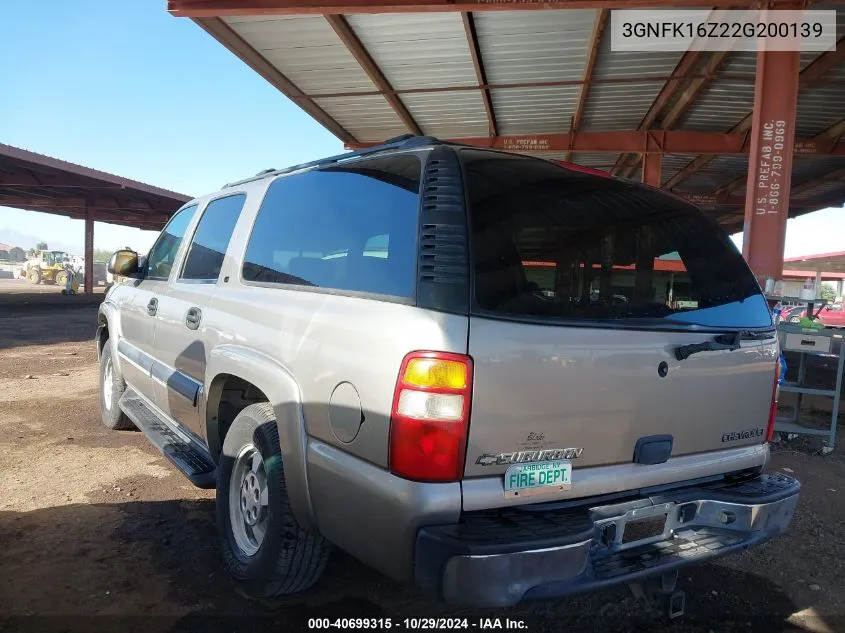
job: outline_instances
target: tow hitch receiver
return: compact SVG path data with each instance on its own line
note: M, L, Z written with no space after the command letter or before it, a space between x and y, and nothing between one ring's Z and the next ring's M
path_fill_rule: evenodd
M666 572L660 575L648 578L641 582L629 584L629 587L638 602L646 609L659 611L670 619L674 619L683 615L685 610L685 594L683 590L675 590L679 571Z

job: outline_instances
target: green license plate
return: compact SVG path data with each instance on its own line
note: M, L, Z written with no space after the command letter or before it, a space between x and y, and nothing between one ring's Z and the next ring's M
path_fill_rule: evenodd
M571 473L572 469L571 462L567 460L561 460L516 464L510 466L505 473L505 497L521 497L558 490L569 490L571 486Z

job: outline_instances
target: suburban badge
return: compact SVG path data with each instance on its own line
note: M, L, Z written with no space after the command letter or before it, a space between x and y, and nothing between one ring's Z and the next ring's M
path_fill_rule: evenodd
M482 454L477 458L475 463L482 466L501 465L520 463L566 459L572 459L579 458L583 452L583 448L563 448L561 449L555 449L533 450L513 452L508 452L496 454Z

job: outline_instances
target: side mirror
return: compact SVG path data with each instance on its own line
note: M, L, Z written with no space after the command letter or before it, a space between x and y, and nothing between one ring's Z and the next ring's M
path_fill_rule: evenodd
M139 260L138 255L135 251L122 249L115 252L110 259L108 266L108 272L115 275L127 277L135 275L139 272Z

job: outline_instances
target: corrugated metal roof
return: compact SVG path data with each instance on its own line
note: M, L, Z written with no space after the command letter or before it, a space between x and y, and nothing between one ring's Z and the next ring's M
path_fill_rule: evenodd
M598 83L590 86L583 119L583 127L589 129L635 129L639 126L665 82L658 80L639 83ZM601 79L639 77L664 78L671 75L683 55L681 52L612 52L610 37L603 37L594 73L594 78Z
M382 95L359 95L355 96L323 98L314 99L316 103L359 140L374 142L407 133L407 129Z
M425 14L361 14L351 15L346 18L367 51L394 89L457 86L468 86L476 83L475 73L460 13L429 13Z
M840 65L832 70L824 83L811 86L798 93L798 112L796 124L796 135L804 137L812 137L822 132L839 121L845 119L845 65Z
M582 83L591 53L592 38L600 12L592 9L550 9L534 11L485 10L473 13L480 60L484 68L499 135L569 133L579 101L585 96L584 109L578 131L636 130L681 59L682 52L638 53L610 51L609 23L605 26L589 85ZM444 138L487 137L488 118L461 12L455 11L424 13L380 13L358 13L343 17L423 133ZM405 123L348 50L324 16L317 15L290 15L222 18L241 38L327 113L358 142L374 142L408 132ZM756 53L731 52L676 125L680 129L727 132L753 110ZM811 138L845 118L845 62L841 62L821 82L802 88L798 100L797 135ZM747 156L716 156L677 186L678 190L710 194L747 171ZM800 156L795 159L793 183L820 177L842 162L836 159ZM580 151L570 157L574 163L610 170L619 155ZM690 155L668 155L663 158L662 179L666 182L697 157ZM820 191L845 191L845 185L834 183L799 194L806 199ZM845 9L837 5L839 38L845 33ZM803 70L820 55L815 52L804 52L800 63ZM544 153L546 157L563 159L568 152ZM675 94L660 114L664 116L677 98ZM744 187L736 188L733 195L741 195Z
M661 167L661 182L664 183L666 182L679 171L692 161L696 157L691 155L678 155L668 154L663 156Z
M228 25L277 68L301 90L311 95L352 91L373 91L375 87L361 67L322 16L293 16L269 17L242 17L224 18Z
M744 118L753 107L754 97L754 78L756 71L756 53L739 51L728 54L719 71L721 74L745 75L748 79L715 79L705 86L682 118L678 127L685 129L706 131L710 130L727 131Z
M476 84L476 75L460 13L431 13L396 15L383 14L373 15L362 14L348 16L348 21L363 45L392 87L397 90L454 86L468 86ZM401 100L425 134L444 137L467 136L486 136L488 132L487 117L480 91L461 91L446 95L442 93L416 93L399 95Z
M748 166L748 156L716 156L706 165L688 177L684 182L683 189L699 193L707 193L715 191L732 181L739 175L747 172Z
M401 99L425 134L442 138L475 137L483 137L488 135L488 121L480 91L463 91L450 94L446 100L442 93L401 94Z
M480 51L489 84L518 84L532 82L579 81L583 78L587 57L587 49L598 12L591 10L558 10L537 12L479 12L474 16ZM500 134L537 133L540 129L551 133L568 131L581 91L580 85L536 88L516 88L490 91Z

